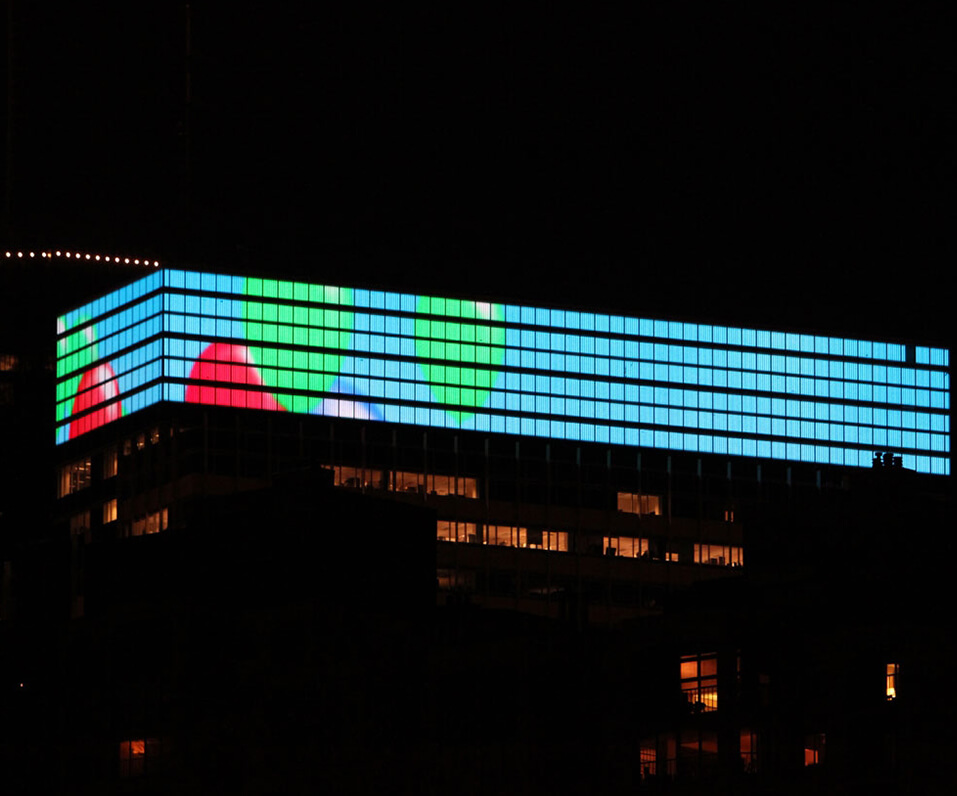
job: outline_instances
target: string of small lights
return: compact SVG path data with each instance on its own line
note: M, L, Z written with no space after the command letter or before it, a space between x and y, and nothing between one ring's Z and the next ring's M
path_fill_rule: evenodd
M53 259L62 258L83 261L100 262L153 267L159 267L159 261L138 258L122 257L111 255L105 255L66 251L54 250L36 252L34 251L17 251L7 250L4 255L8 259Z

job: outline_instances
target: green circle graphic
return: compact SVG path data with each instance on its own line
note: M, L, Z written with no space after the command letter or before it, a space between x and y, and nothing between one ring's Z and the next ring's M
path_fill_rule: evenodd
M350 348L354 314L352 310L353 300L352 289L266 280L247 280L246 293L255 297L243 302L244 332L250 356L258 370L263 383L282 407L290 412L309 413L324 399L315 393L328 391L338 376L342 365L343 353ZM308 348L308 370L294 368L295 358L293 346ZM323 307L295 305L291 302L299 299L327 305ZM314 394L291 394L295 390Z
M419 296L416 307L415 336L416 357L436 401L448 407L447 412L457 425L471 418L477 409L486 405L505 358L505 328L499 324L504 323L504 308L500 304Z

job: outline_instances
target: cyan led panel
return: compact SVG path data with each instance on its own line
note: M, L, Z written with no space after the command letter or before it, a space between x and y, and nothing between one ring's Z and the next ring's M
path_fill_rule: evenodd
M606 443L854 466L870 466L874 450L900 452L906 468L949 475L949 352L944 349L872 341L664 321L163 269L58 319L57 440L58 444L159 400L189 402Z

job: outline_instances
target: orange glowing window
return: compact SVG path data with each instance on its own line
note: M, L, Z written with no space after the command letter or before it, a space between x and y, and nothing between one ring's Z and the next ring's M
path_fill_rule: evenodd
M899 673L899 664L889 662L886 666L886 698L888 701L896 699L897 693L897 684Z
M634 537L617 537L607 536L603 538L604 540L604 546L605 554L609 556L617 556L633 558L646 558L650 557L649 539Z
M730 566L735 567L743 565L743 549L739 546L715 544L694 544L694 563L718 566Z
M657 747L655 738L650 738L641 741L639 750L640 766L640 775L641 779L649 779L654 778L657 774Z
M718 702L717 673L717 656L715 652L682 656L680 663L680 670L681 688L691 710L695 712L709 712L717 710Z
M158 757L159 742L154 738L125 740L119 743L119 774L121 778L138 777L143 775L146 771L147 765L154 766Z
M102 477L106 479L116 476L118 472L118 451L116 446L112 446L104 452L102 463Z
M824 755L826 739L825 733L813 733L805 736L804 755L804 766L810 766L819 765L824 762Z
M489 545L537 549L568 552L569 532L556 531L541 529L532 529L516 526L485 525L485 532L486 536L485 543Z
M742 768L745 773L756 773L758 769L758 738L757 734L748 729L741 729L740 734L740 744L739 749Z
M91 459L89 457L60 468L58 487L58 497L63 497L90 486L92 480L91 471Z
M442 541L457 542L480 543L477 524L472 522L461 522L449 520L437 520L437 539Z
M655 495L646 495L628 492L617 492L617 505L618 511L642 515L661 515L661 500L659 496Z

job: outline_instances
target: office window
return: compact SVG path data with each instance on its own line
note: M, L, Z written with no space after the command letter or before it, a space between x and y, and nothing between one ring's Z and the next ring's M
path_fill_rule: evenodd
M0 354L0 371L12 371L17 369L19 362L17 355L13 354Z
M640 775L640 779L651 779L657 775L657 747L656 738L648 738L640 741L639 749Z
M746 773L750 774L757 773L758 769L758 734L748 729L741 729L740 734L740 757L742 770Z
M709 777L715 773L718 760L718 742L716 730L689 730L681 732L680 739L678 767L679 775L686 778Z
M451 569L441 568L437 570L436 581L438 589L442 591L456 591L475 592L475 573L467 570Z
M490 545L538 549L564 552L568 550L568 533L564 532L513 526L486 525L486 543Z
M896 699L899 671L899 664L889 662L886 666L886 685L885 689L886 695L886 699L889 701Z
M154 534L167 529L168 525L168 509L164 508L159 511L151 513L143 517L134 520L131 526L131 536L137 536Z
M334 470L334 485L357 489L387 489L389 485L389 473L377 470L347 466L336 466Z
M804 755L804 766L810 766L823 764L824 760L826 737L825 733L812 733L805 736Z
M71 536L84 536L90 528L90 511L85 511L74 515L70 519L70 532Z
M89 486L91 482L91 459L88 457L60 468L58 490L58 497L63 497L81 490Z
M114 521L117 519L117 499L114 498L103 504L102 517L102 521L104 525Z
M425 477L423 473L398 471L394 473L393 490L397 492L416 493L421 494L425 492Z
M630 537L620 537L604 536L603 547L606 555L613 556L619 556L637 558L650 558L649 539Z
M644 515L661 515L661 500L660 496L626 492L617 492L617 507L619 511L629 513Z
M463 542L475 544L481 542L478 532L478 527L476 523L452 521L448 520L437 520L437 539L442 541L455 542Z
M682 656L680 662L680 670L681 688L684 693L690 709L694 712L709 712L717 710L718 699L717 684L717 653L705 653Z
M116 446L112 446L103 453L102 464L102 477L106 479L117 476L118 470L118 450Z
M442 475L428 475L427 480L427 492L432 495L456 495L471 498L477 498L477 479Z
M743 566L743 549L739 546L712 544L694 544L694 563L717 566Z
M144 776L148 771L157 768L160 756L160 741L154 737L145 739L128 740L119 742L119 777L125 778Z

